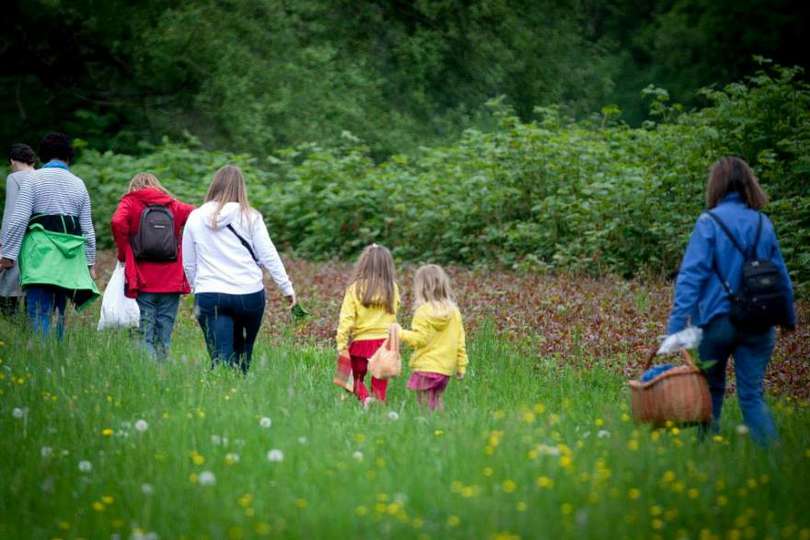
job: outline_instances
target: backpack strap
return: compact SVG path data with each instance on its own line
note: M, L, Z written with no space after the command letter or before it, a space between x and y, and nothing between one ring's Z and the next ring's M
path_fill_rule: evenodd
M240 242L248 251L256 264L258 265L259 263L258 259L249 243L235 230L231 224L228 224L227 227L239 240Z
M725 280L721 273L717 264L716 258L713 253L712 258L712 266L713 270L717 276L730 299L733 299L735 296L727 280Z
M747 259L747 255L745 251L724 222L715 213L711 211L707 211L707 214L714 220L729 239L732 243L735 248Z
M756 250L761 236L763 217L761 212L758 212L758 222L754 242L751 249L751 259L756 259Z

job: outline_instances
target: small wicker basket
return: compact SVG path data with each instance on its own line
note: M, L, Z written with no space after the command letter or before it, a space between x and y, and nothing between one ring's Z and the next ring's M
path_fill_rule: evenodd
M681 355L683 365L671 369L646 382L634 380L629 381L631 392L631 407L634 420L640 423L649 423L657 427L662 426L669 422L676 424L690 424L707 423L711 420L712 407L708 384L704 375L694 363L688 351L684 350ZM649 368L655 355L654 350L646 364L644 370Z

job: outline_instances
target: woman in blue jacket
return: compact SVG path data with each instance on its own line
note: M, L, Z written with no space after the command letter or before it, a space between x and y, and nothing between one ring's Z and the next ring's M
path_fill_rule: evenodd
M706 186L706 205L712 215L705 211L698 219L690 240L676 281L674 302L668 324L668 334L683 330L689 324L703 328L703 338L698 351L702 361L715 362L706 372L712 397L713 422L712 429L717 430L722 409L727 361L730 356L734 357L738 399L745 423L756 442L765 446L777 438L777 430L764 398L763 383L765 372L775 346L775 330L773 326L759 331L745 330L734 325L730 317L732 305L729 292L738 293L743 280L742 271L747 258L737 247L750 254L749 258L771 261L779 270L788 304L781 326L792 331L796 325L792 287L772 224L759 210L767 203L767 198L753 172L746 162L736 157L724 157L712 166ZM758 242L756 230L761 227Z

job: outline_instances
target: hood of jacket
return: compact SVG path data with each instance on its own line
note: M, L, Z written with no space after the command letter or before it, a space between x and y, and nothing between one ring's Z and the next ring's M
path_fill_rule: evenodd
M419 309L424 311L427 321L435 331L440 332L444 330L449 324L455 314L456 309L454 307L444 310L438 308L429 303L419 307Z
M218 203L212 201L206 203L199 208L206 226L212 229L219 230L227 227L228 225L240 220L242 211L238 202L227 202L217 213Z
M150 187L146 187L126 194L123 198L128 198L136 200L145 206L157 205L166 206L170 205L174 199L168 194L156 188Z

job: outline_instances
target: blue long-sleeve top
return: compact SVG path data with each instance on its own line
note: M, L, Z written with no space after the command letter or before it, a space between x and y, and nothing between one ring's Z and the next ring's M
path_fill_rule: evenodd
M682 330L689 324L703 327L716 318L730 312L731 306L729 296L713 267L713 259L720 273L729 284L735 295L740 289L745 258L734 246L732 242L708 214L704 212L698 219L687 247L676 282L673 307L669 318L667 332L671 334ZM759 213L746 205L739 193L734 192L725 196L712 211L725 223L744 250L750 251L755 239ZM793 299L793 289L771 221L763 214L761 235L756 250L756 259L772 261L782 273L790 307L786 326L793 327L796 321Z

